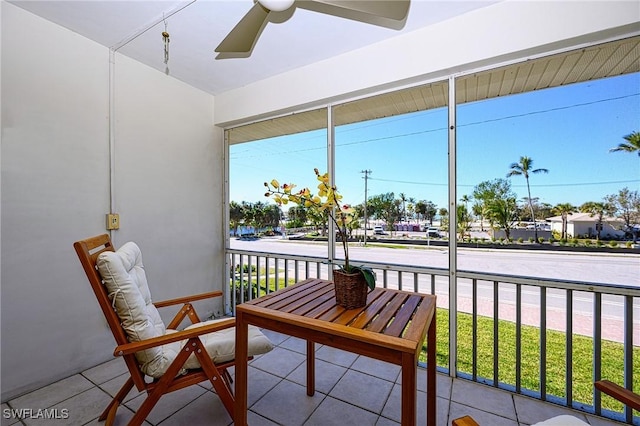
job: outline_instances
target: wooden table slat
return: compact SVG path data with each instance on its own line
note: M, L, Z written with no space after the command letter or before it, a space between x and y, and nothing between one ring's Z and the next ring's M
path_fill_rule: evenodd
M331 312L336 310L335 296L335 292L331 293L328 293L329 297L328 299L313 309L305 313L304 316L306 317L318 319L327 315ZM334 315L338 315L337 313Z
M415 315L411 323L407 329L404 336L405 339L417 342L424 340L426 331L424 325L436 320L435 297L433 298L423 299L418 310Z
M407 325L412 319L419 303L423 299L418 295L411 295L396 314L394 320L384 332L386 334L401 337Z
M249 301L245 301L244 303L252 304L259 303L264 305L270 303L268 302L272 299L278 300L289 296L293 292L297 290L296 286L304 285L311 282L317 282L317 284L321 284L324 280L319 279L315 278L311 278L277 290L262 296L260 298Z
M333 293L333 289L328 286L324 286L326 287L316 289L316 291L312 293L299 293L300 297L295 300L291 298L288 304L283 305L279 309L285 312L293 312L299 310L304 312L308 311L315 306L314 302L315 303L318 297Z
M331 306L335 305L335 291L329 287L324 293L320 294L312 300L308 301L306 304L288 312L304 316L308 316L312 318L316 316L312 312L319 308L320 312L324 312Z
M368 328L368 326L386 307L391 300L395 297L396 293L394 292L384 291L381 289L382 295L373 302L368 304L366 308L362 313L351 325L352 327L361 328Z
M382 290L371 295L372 297L368 298L367 305L362 308L347 310L338 318L334 322L338 324L347 325L354 328L364 329L377 314L380 310L384 308L392 296L391 294L383 292Z
M363 310L363 308L348 310L342 307L337 305L334 300L334 307L326 312L321 316L317 318L319 319L332 322L337 322L340 317L341 320L340 324L345 324L349 322ZM376 288L368 294L367 299L367 304L369 304L380 296L382 293L381 289Z
M398 321L396 314L403 304L409 295L402 293L397 293L388 305L387 305L381 310L379 315L371 322L368 328L369 331L378 332L383 332L392 319L394 324Z
M258 302L260 306L276 310L279 310L286 306L291 304L308 294L312 294L320 288L328 287L331 284L326 282L319 280L317 282L309 281L307 286L300 286L301 283L288 288L299 287L292 292L284 293L281 298L277 296L269 299L262 303Z

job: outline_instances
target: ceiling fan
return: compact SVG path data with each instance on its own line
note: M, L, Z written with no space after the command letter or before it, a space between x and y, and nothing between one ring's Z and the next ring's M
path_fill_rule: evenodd
M256 43L272 12L285 12L294 5L319 12L348 18L361 20L383 26L386 20L401 22L406 18L409 7L410 0L254 0L255 4L215 49L219 54L217 58L248 56Z

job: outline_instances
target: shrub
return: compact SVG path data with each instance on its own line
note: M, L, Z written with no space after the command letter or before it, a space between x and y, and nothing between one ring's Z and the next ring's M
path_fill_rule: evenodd
M627 241L625 244L626 248L632 248L632 244L633 245L632 241Z
M543 237L539 237L538 240L538 241L541 245L544 241L544 238Z
M601 240L597 240L596 243L597 246L600 247L604 245L604 244Z
M576 238L572 238L570 241L572 245L577 246L579 242L580 241Z
M609 246L613 248L617 247L618 245L618 243L616 241L612 240L609 242Z
M248 264L244 264L243 266L242 264L242 273L248 273L249 271L249 266ZM251 269L250 267L252 273L256 271L256 267L255 265L251 265ZM236 271L239 272L240 270L240 265L236 265Z
M587 239L584 241L584 245L588 247L591 246L592 242L591 240Z
M519 237L517 240L518 243L523 243L523 241L524 241L522 237Z
M554 237L549 237L548 241L549 241L550 244L553 244L555 241Z
M534 242L534 237L529 237L528 240L531 244L532 243Z

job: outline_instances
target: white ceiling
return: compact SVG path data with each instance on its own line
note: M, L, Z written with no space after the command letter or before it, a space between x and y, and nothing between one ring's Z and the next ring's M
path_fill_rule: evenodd
M215 59L214 49L252 6L254 0L144 1L95 1L15 0L11 3L95 41L107 47L117 47L129 40L117 51L162 72L165 71L162 33L165 29L164 15L170 36L169 75L214 95L258 81L277 74L328 58L451 18L497 2L478 0L461 1L455 0L412 0L407 19L403 27L397 30L302 9L302 1L297 0L298 7L270 18L274 21L267 25L249 58ZM442 43L442 40L425 40L425 43Z

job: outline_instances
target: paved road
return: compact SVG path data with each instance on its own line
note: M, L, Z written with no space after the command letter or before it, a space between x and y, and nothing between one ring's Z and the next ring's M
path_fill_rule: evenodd
M634 286L640 288L640 256L636 255L603 254L506 250L474 249L458 248L458 269L463 270L524 276ZM409 246L405 249L372 246L362 247L351 244L349 250L351 259L387 263L441 268L448 269L448 250L444 247ZM326 257L326 243L313 243L275 239L261 239L253 241L244 241L231 239L231 248L287 254ZM341 249L337 246L337 253L341 253Z
M640 256L633 255L551 252L507 250L474 249L460 248L458 252L458 269L463 270L565 280L618 285L627 285L637 287L640 296ZM447 269L449 260L446 247L409 246L405 249L380 247L373 245L365 247L350 245L350 258L382 263L412 265ZM236 249L321 257L326 257L326 243L314 243L284 240L275 238L250 241L231 240L231 247ZM623 301L621 297L604 296L602 309L604 338L621 341L623 330ZM593 327L591 320L593 316L593 298L591 294L575 293L573 299L574 307L574 332L589 335ZM547 293L547 321L550 328L564 330L566 300L564 291L549 289ZM539 324L540 289L524 287L522 292L523 310L523 323L535 325ZM501 284L500 289L500 318L515 319L515 286ZM493 283L478 283L479 314L493 315ZM471 283L460 279L458 291L458 305L462 311L471 311ZM448 306L448 282L446 277L436 277L436 293L439 297L439 306ZM634 302L634 341L640 346L640 298ZM427 276L421 276L418 290L428 292L430 284ZM397 274L388 273L389 286L396 286L398 281ZM413 278L405 275L403 283L406 288L413 289Z

